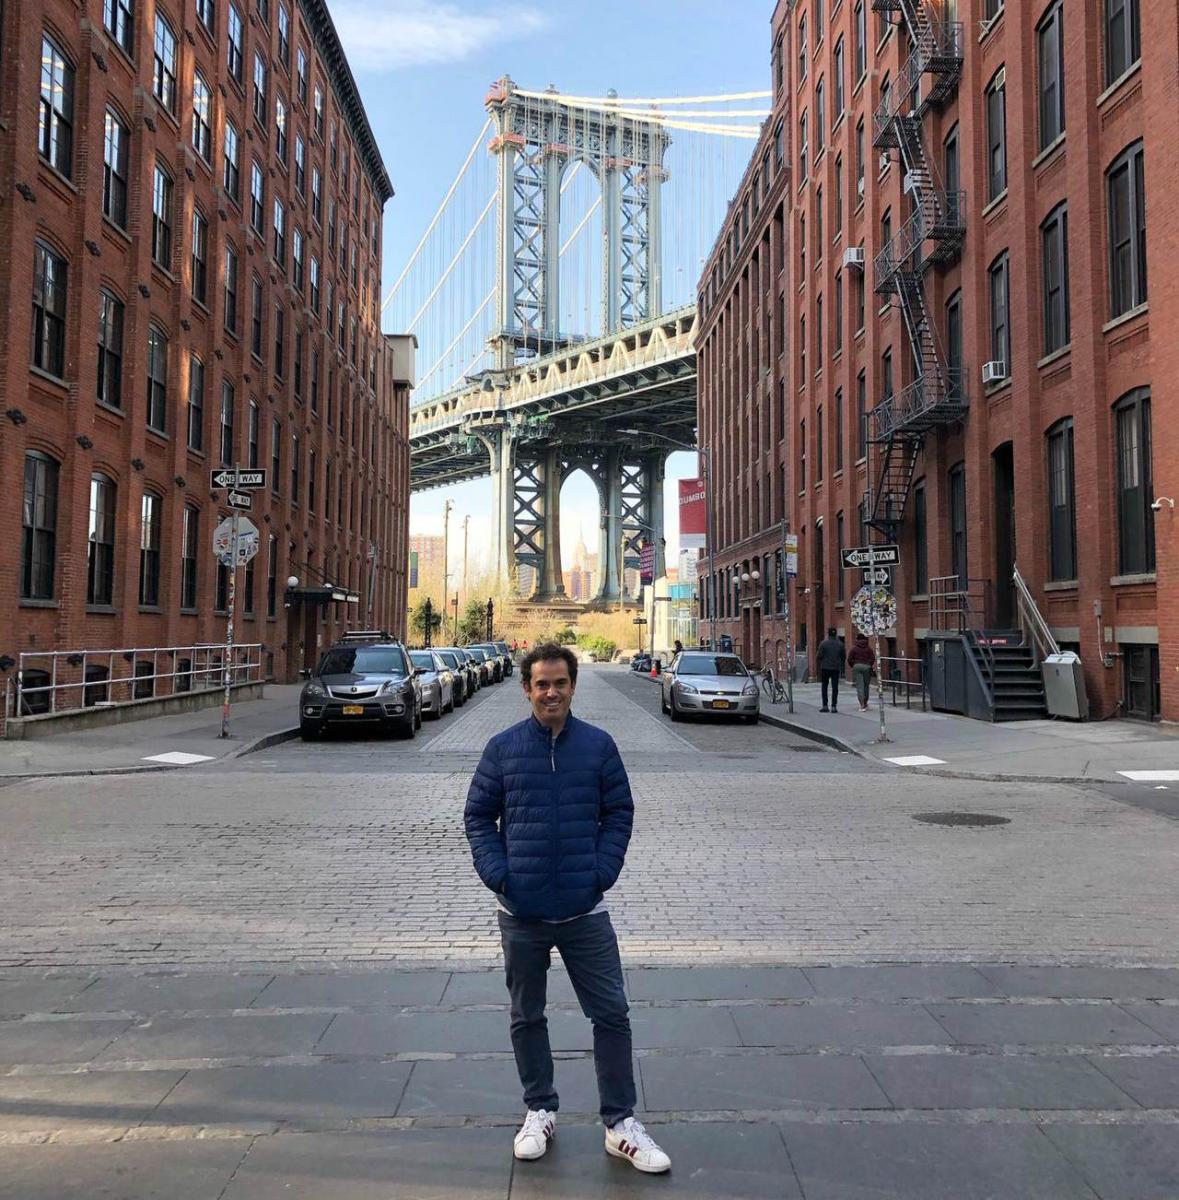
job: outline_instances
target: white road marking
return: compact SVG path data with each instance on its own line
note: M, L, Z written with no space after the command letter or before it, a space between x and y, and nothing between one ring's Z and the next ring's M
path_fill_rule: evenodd
M190 765L200 762L213 761L214 756L175 751L150 756L145 756L143 761L157 762L172 765Z
M1162 770L1140 770L1118 771L1117 773L1127 778L1137 782L1179 781L1179 770L1173 769L1164 769Z
M917 766L940 765L945 763L945 760L924 755L912 755L910 756L891 757L884 760L900 766Z

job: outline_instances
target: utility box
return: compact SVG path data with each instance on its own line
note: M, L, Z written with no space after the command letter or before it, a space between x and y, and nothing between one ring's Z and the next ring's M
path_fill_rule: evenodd
M1081 659L1078 655L1070 651L1047 655L1042 661L1041 668L1048 715L1075 720L1088 720L1089 712L1086 687Z

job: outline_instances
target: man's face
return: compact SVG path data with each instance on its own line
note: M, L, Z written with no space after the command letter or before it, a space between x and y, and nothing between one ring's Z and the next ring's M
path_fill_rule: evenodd
M524 691L530 702L536 719L541 723L551 728L559 729L563 726L568 714L575 689L568 667L563 659L539 661L532 666L530 681L523 683Z

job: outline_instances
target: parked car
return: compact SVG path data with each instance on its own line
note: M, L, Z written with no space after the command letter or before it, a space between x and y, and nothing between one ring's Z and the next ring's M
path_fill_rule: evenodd
M460 651L455 648L441 648L436 651L454 674L453 698L455 707L462 707L477 687L477 673L463 658Z
M374 632L347 637L328 648L314 669L300 672L305 681L299 700L300 734L305 741L314 739L331 726L375 726L386 732L397 731L410 739L421 725L422 697L419 669L412 664L404 646L388 635Z
M474 648L484 651L492 661L496 670L496 681L502 681L510 672L511 662L509 653L502 653L493 642L475 643Z
M503 657L505 664L505 676L511 676L514 672L514 662L511 651L506 641L499 640L493 643Z
M500 681L502 677L502 666L495 657L491 655L483 648L471 645L464 648L480 664L482 683L486 686Z
M478 662L472 657L468 651L461 647L449 647L459 658L467 672L470 682L470 694L472 695L483 686L482 675Z
M759 715L759 692L757 684L737 654L694 651L682 651L661 676L661 700L663 712L670 714L672 721L678 721L686 714L738 716L748 723L757 723Z
M412 664L424 672L419 676L422 690L422 715L429 715L434 719L439 719L446 713L454 711L455 678L454 673L438 652L432 649L411 650L410 655Z

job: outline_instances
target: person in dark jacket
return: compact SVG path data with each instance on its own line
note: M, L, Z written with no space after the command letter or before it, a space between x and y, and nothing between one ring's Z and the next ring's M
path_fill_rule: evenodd
M827 631L827 636L819 645L817 651L817 664L820 672L822 701L821 712L837 712L839 682L842 674L844 652L843 643L836 637L836 628L830 627ZM831 704L829 709L828 702L829 687Z
M867 636L861 633L856 638L847 660L851 667L861 713L867 711L871 676L875 663L875 654L869 644Z
M603 897L621 873L632 829L633 803L628 778L614 741L607 732L574 717L570 710L577 679L578 659L567 647L548 642L535 647L521 662L521 681L533 714L489 740L468 791L464 820L476 872L496 897L511 1013L511 1039L528 1113L513 1143L516 1159L540 1159L553 1135L559 1102L545 1014L547 973L553 947L560 952L581 1007L593 1024L594 1056L607 1152L650 1174L669 1170L670 1160L633 1115L636 1101L629 1016L617 941Z

